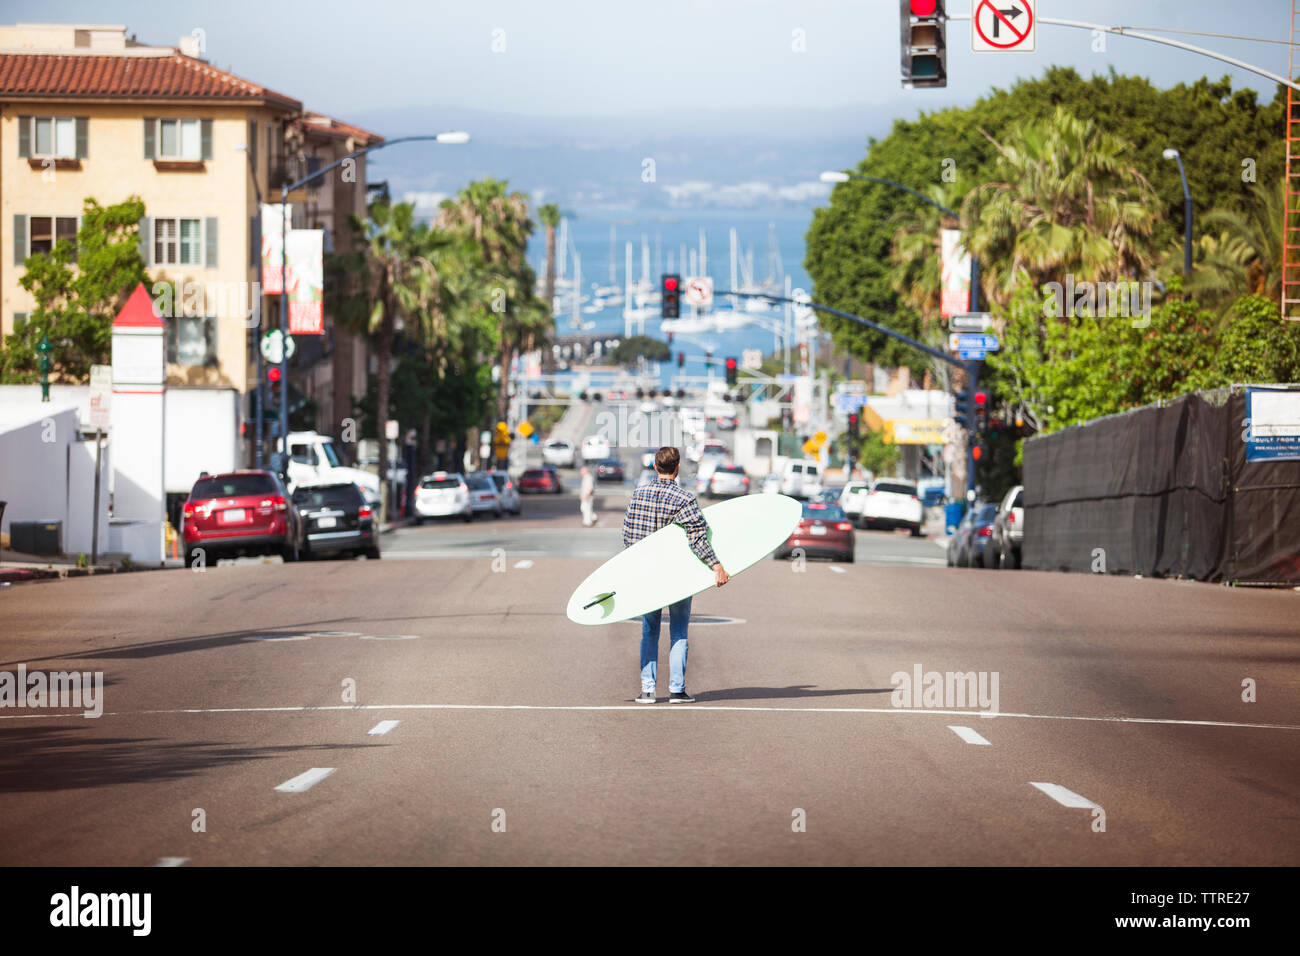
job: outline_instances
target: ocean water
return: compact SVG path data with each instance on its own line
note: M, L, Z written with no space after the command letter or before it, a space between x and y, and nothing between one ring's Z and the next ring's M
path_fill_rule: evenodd
M753 281L775 279L777 294L783 294L785 275L790 276L793 288L811 292L811 282L804 268L804 238L811 219L811 209L786 209L778 211L740 210L672 210L657 216L603 210L568 214L570 247L566 265L567 277L574 277L574 249L581 257L581 294L593 297L593 286L624 288L626 243L632 242L632 279L639 280L643 273L642 236L648 244L651 287L657 293L661 274L672 270L684 276L700 274L698 265L700 230L704 230L707 260L703 273L713 277L715 291L731 287L730 228L736 228L742 281L746 253L752 249ZM705 375L706 350L712 350L715 375L720 376L726 356L740 357L744 349L760 348L766 356L779 348L774 331L752 322L735 329L675 333L671 346L674 358L660 369L665 386L677 371L676 352L685 353L682 374ZM622 303L609 305L598 311L588 311L595 303L594 297L579 307L580 319L591 328L573 329L571 299L567 294L555 318L558 337L574 334L623 336L625 329ZM541 280L544 272L545 232L538 230L529 246L529 257ZM664 339L657 303L644 323L644 335ZM780 307L754 315L757 321L784 326L784 313ZM719 295L713 307L720 312L730 309L731 301ZM690 272L689 256L696 253L696 272ZM691 309L683 303L682 318L690 317ZM791 343L792 366L797 364L797 352ZM680 263L685 248L687 265ZM776 255L772 256L774 234Z

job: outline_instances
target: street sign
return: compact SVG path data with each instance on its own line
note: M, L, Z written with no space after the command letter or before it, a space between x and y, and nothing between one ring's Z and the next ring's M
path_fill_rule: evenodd
M530 422L524 421L518 426L517 431L522 438L527 439L533 434L534 429Z
M1300 459L1300 390L1280 387L1248 386L1246 390L1246 427L1242 435L1246 445L1246 460L1250 462L1274 460Z
M867 402L867 396L864 394L846 393L839 393L833 396L834 403L838 409L846 413L850 413L862 407Z
M885 444L939 445L944 443L943 420L926 419L928 420L887 420L883 423L882 440Z
M987 352L983 350L960 350L959 354L962 359L967 360L984 360L987 356Z
M96 430L108 430L111 422L112 378L112 367L107 365L92 365L90 371L90 424Z
M790 296L794 301L792 309L795 320L802 325L811 324L815 319L815 310L804 304L812 301L809 295L803 288L794 288Z
M261 353L265 361L273 365L281 364L281 331L276 328L265 333L260 344ZM284 340L287 344L287 357L292 358L296 351L296 343L291 335Z
M686 281L684 298L687 303L699 307L707 307L713 304L713 281L711 277L703 277L689 277Z
M951 332L983 332L992 327L992 316L989 312L976 313L956 314L949 317L949 327Z
M1034 52L1036 43L1036 20L1034 8L1037 0L979 0L972 16L971 47L974 52Z
M744 349L742 355L742 367L752 370L761 370L763 355L761 349Z
M396 420L387 420L385 423L385 438L388 440L396 440L399 435L399 422Z
M949 335L949 346L952 351L997 351L1000 346L997 336L992 334L966 333L954 332Z

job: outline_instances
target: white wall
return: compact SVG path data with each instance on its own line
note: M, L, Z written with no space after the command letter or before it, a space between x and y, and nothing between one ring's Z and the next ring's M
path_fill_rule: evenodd
M85 537L87 547L75 549L89 551L89 541L91 497L89 481L93 478L93 468L85 459L78 427L78 413L75 406L50 403L35 407L0 406L0 499L8 502L0 528L8 533L13 521L63 521L62 547L66 553L74 550L70 537L69 500L75 498L85 500L85 515L77 517L81 525L75 541ZM100 507L106 509L108 497L104 495ZM73 474L70 478L70 463L75 461Z
M165 469L164 488L169 493L188 493L203 471L215 474L232 471L242 467L239 445L239 393L232 388L206 388L169 386L165 394Z

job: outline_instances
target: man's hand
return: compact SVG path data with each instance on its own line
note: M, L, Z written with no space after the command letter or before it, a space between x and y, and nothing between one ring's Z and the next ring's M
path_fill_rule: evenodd
M715 573L716 586L720 588L730 580L730 576L723 567L720 562L712 567Z

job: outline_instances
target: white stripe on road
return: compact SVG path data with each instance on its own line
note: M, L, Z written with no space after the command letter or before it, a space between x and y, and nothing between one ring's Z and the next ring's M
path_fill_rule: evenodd
M1151 724L1171 726L1193 726L1300 731L1300 725L1203 720L1110 716L1060 715L960 710L896 708L851 708L703 705L681 705L659 710L725 713L732 712L784 712L838 714L871 714L929 716L962 716L992 719L1024 719ZM517 705L495 704L425 704L292 706L161 709L104 713L100 716L118 717L181 714L260 713L294 713L357 710L461 710L578 711L648 711L653 709L643 705ZM83 711L56 713L20 714L0 714L0 719L87 719Z
M309 789L335 772L335 768L313 768L273 788L280 792L294 793L303 792Z
M964 726L959 726L949 725L948 729L952 730L955 733L967 744L978 745L991 745L990 741L971 728Z
M1099 805L1084 797L1056 783L1030 782L1032 786L1042 791L1062 805L1071 808L1099 808Z
M846 573L844 569L840 567L832 565L829 568L830 571L841 574Z
M188 862L189 858L179 857L162 857L152 866L157 867L179 867Z
M368 731L368 735L383 735L394 729L401 722L397 720L385 720L380 722Z
M515 563L514 568L519 569L525 569L533 567L533 560L521 560Z

